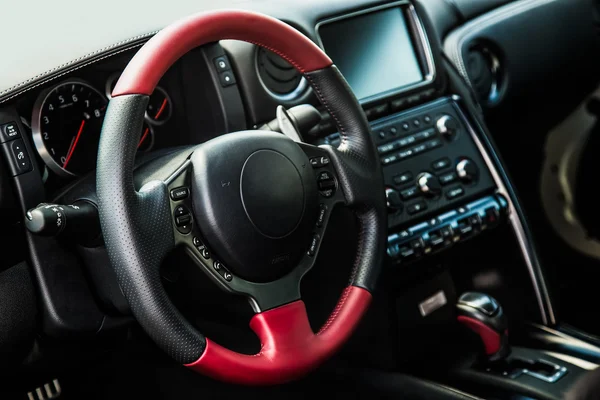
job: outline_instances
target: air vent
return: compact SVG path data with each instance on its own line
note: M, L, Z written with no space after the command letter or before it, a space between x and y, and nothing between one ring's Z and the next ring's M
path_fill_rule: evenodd
M478 45L470 48L466 62L467 73L471 84L481 102L488 106L493 106L499 102L504 82L500 59L495 51L491 50L490 47L483 45Z
M299 96L306 88L306 82L298 71L290 64L285 60L276 54L263 48L259 48L257 52L257 61L258 73L261 80L266 89L275 97L280 100L292 100Z

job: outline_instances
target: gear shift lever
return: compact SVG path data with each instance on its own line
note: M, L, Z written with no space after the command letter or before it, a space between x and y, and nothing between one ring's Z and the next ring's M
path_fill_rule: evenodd
M460 296L457 305L458 321L479 335L483 343L488 362L492 362L504 360L510 353L510 348L508 342L508 337L507 320L502 308L494 298L486 294L475 292L467 292Z

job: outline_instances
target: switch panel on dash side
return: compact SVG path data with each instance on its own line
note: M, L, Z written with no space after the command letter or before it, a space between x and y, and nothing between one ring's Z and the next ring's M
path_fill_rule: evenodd
M12 176L17 176L32 170L32 162L24 142L18 125L15 121L0 125L0 148L4 154L10 172Z

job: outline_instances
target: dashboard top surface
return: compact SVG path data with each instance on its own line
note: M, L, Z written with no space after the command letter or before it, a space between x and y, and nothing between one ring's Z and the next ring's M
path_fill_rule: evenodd
M230 8L246 9L265 13L293 24L314 40L314 26L319 19L387 2L379 0L308 0L300 2L288 0L224 0L217 2L206 0L178 0L148 4L141 0L122 1L116 0L106 0L101 7L82 7L77 0L67 0L59 2L46 2L38 0L33 3L29 2L13 2L3 15L4 22L0 27L0 32L4 38L3 49L5 55L9 55L0 66L0 98L6 99L12 93L43 79L47 76L101 54L150 36L175 20L202 11ZM18 40L5 39L17 36ZM48 24L49 18L56 23Z

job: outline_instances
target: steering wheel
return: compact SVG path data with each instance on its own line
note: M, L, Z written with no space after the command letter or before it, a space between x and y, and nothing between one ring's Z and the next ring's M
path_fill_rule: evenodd
M265 15L243 11L220 11L200 14L179 21L160 31L141 48L126 67L112 94L102 129L97 166L97 189L101 225L108 254L122 290L137 321L158 346L175 360L200 373L233 383L259 385L282 383L302 376L333 355L349 337L367 310L385 251L386 213L381 167L364 113L345 80L326 54L309 39L287 24ZM336 124L341 136L339 148L298 143L281 134L263 131L244 131L223 135L198 146L182 163L173 158L170 175L151 181L136 190L133 174L134 160L149 97L161 77L174 62L194 47L224 39L232 39L250 42L279 54L302 73ZM245 355L227 349L205 337L174 307L162 285L159 269L167 254L177 246L183 246L202 270L223 288L248 297L256 313L249 324L261 342L261 351L254 355ZM357 249L350 280L328 320L316 334L312 331L300 293L300 280L315 262L332 208L343 205L354 209L359 228ZM190 188L187 200L174 200L171 189L184 186Z

